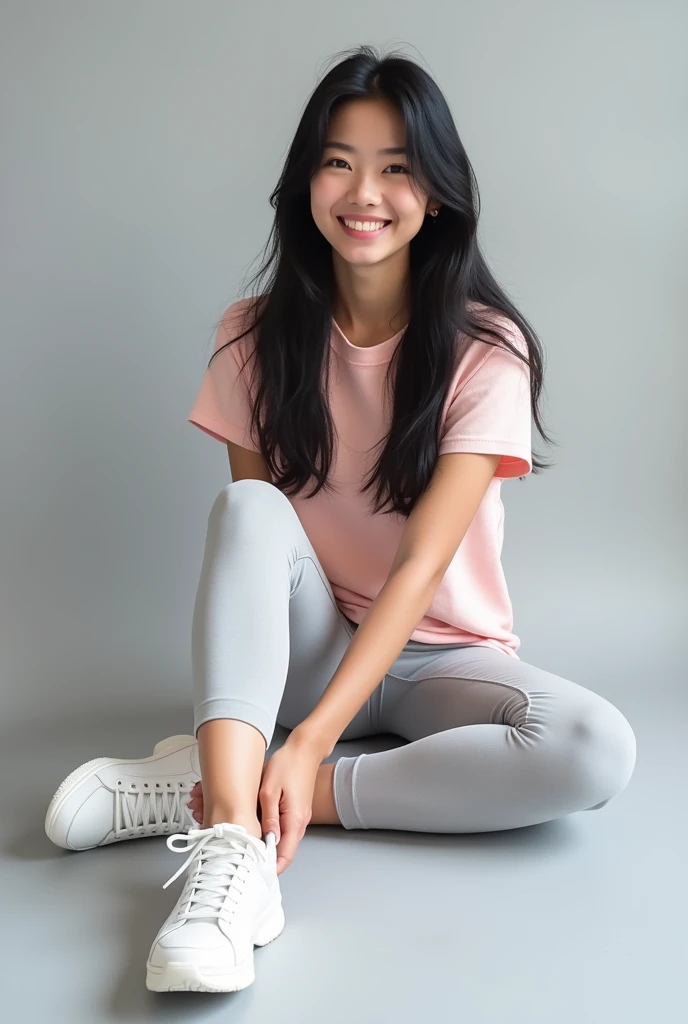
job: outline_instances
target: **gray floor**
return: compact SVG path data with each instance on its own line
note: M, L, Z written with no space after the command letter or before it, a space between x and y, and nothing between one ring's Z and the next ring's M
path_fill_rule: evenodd
M133 841L87 852L71 853L52 847L42 831L45 807L58 783L78 764L95 756L145 757L159 737L190 730L187 708L112 708L111 714L42 722L38 710L30 727L17 727L2 738L4 1019L97 1024L104 1021L231 1020L236 1024L299 1020L300 1024L440 1020L549 1024L672 1021L682 1016L684 997L680 982L686 968L686 808L685 694L678 680L675 691L650 692L639 686L603 693L623 710L637 731L638 761L630 786L603 810L508 832L454 836L360 831L312 825L281 882L288 925L275 943L256 951L256 981L249 989L231 995L153 994L144 989L145 961L152 938L173 904L182 881L160 888L182 862L159 838ZM395 745L394 736L339 745L334 755ZM279 729L273 747L286 735Z

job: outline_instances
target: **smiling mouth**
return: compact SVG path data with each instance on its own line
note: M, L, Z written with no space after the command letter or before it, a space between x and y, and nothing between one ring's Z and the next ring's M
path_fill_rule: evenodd
M372 223L381 223L383 227L389 225L393 221L380 218L380 219ZM347 227L344 217L338 215L337 219L343 226ZM367 221L360 221L360 223L368 224L372 222L365 220ZM355 218L347 218L355 223L356 223ZM379 229L373 229L376 230L381 230Z

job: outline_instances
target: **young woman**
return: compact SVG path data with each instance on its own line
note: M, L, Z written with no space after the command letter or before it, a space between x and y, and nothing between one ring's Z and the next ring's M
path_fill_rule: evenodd
M226 310L189 421L228 447L232 482L217 495L210 513L192 627L195 735L163 739L152 756L134 761L101 757L77 769L60 787L47 812L46 831L58 845L79 850L137 836L168 834L169 848L189 853L187 881L154 941L147 964L147 986L154 990L234 991L254 980L253 948L277 937L284 925L278 876L292 860L309 821L346 827L456 833L512 829L603 806L628 785L637 753L633 730L617 707L580 685L522 661L500 559L504 529L501 483L547 467L531 455L531 416L547 442L537 409L544 364L536 335L493 278L477 245L478 195L472 169L440 89L423 69L403 55L380 56L367 45L348 54L324 76L305 108L272 201L276 211L271 252L256 278L273 268L266 287ZM408 742L394 749L325 762L338 742L380 732L396 734ZM276 722L292 731L283 746L265 761Z

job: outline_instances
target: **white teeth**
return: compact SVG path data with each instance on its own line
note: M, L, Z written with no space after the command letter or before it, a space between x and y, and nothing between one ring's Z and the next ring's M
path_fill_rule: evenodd
M342 218L343 222L349 227L356 230L371 231L377 230L385 226L385 222L360 222L349 220Z

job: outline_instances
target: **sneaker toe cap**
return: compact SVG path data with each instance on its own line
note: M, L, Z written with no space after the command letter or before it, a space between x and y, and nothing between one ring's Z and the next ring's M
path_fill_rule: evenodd
M96 776L87 780L73 793L64 802L46 825L47 835L55 844L67 849L80 850L97 846L105 840L113 828L113 793L102 786Z
M163 935L154 942L149 957L150 964L155 967L162 967L171 962L178 963L191 963L205 970L221 972L236 966L253 950L253 943L233 941L216 924L208 922L188 922L181 928Z

